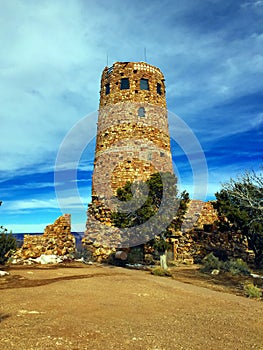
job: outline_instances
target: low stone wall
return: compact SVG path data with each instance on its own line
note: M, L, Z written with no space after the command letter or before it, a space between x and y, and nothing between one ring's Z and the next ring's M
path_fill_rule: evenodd
M222 258L241 258L246 261L251 260L251 251L248 250L248 245L241 233L231 232L219 232L215 224L218 219L218 215L211 202L205 202L198 200L191 200L190 202L180 231L171 231L172 237L170 240L172 248L169 255L171 260L186 263L198 263L208 254L212 252ZM95 261L108 261L109 257L117 251L121 238L117 228L112 226L110 218L110 211L100 204L99 200L94 198L93 204L89 208L89 218L83 243L92 254ZM144 250L145 262L153 261L155 254L154 249L145 243Z
M175 261L187 263L199 263L207 255L212 252L221 259L232 258L241 258L247 262L250 258L250 252L248 248L247 242L240 233L228 232L220 232L216 230L211 232L207 232L201 229L193 229L185 233L179 232L172 239L172 246L173 260Z
M24 235L24 241L22 247L15 252L12 257L16 261L21 261L26 260L30 258L37 258L43 255L54 255L67 257L72 255L76 250L75 239L74 235L71 234L71 218L70 214L66 214L59 217L53 224L46 226L45 230L43 235Z
M205 202L198 200L191 200L190 202L180 231L174 233L172 239L172 256L175 261L190 263L199 262L207 255L212 252L219 257L223 259L230 258L241 258L246 261L250 260L251 253L248 249L247 240L243 237L241 233L233 232L220 232L215 224L219 219L218 215L211 202Z

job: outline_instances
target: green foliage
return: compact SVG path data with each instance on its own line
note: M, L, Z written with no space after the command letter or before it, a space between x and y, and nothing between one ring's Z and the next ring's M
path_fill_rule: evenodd
M173 174L168 172L166 173L158 173L152 174L148 180L144 183L141 182L137 188L137 200L133 195L134 188L132 182L127 182L124 187L117 190L117 199L123 202L133 201L130 212L123 212L119 211L112 213L112 221L115 226L120 228L137 227L145 223L155 215L159 215L157 224L153 227L144 227L143 230L152 230L149 232L140 232L151 237L156 236L148 243L153 246L158 253L162 253L169 249L171 244L169 239L172 234L181 227L183 221L183 217L186 211L189 200L189 194L184 191L179 197L176 185L177 179ZM143 192L140 188L145 189L146 186L148 190L147 197ZM165 229L161 222L166 222L169 226ZM142 204L138 205L140 198L144 198ZM133 207L139 208L134 210ZM160 223L161 230L159 227Z
M124 202L131 200L133 196L131 189L132 183L128 181L124 186L123 188L118 188L117 191L117 198L121 201L126 201Z
M224 184L222 190L216 194L216 201L214 205L221 217L219 224L219 229L222 231L237 231L241 232L248 242L249 246L255 253L255 264L258 266L263 264L263 208L262 204L263 194L263 175L261 174L257 175L254 171L250 172L247 172L236 180L230 179L229 183Z
M157 252L162 253L169 249L171 245L169 241L169 238L167 241L166 235L163 234L155 237L152 243L153 243L153 247Z
M114 226L122 228L138 226L148 221L151 217L155 215L159 208L162 202L163 194L165 191L169 191L175 198L177 194L176 185L176 180L175 176L170 173L156 173L151 175L149 179L145 183L148 188L148 195L146 199L142 205L134 211L127 212L129 213L117 211L112 213L112 221ZM128 202L133 199L132 188L132 182L127 182L124 187L117 190L117 199L124 202ZM166 188L165 189L163 183L165 183Z
M213 253L211 253L205 257L202 262L203 264L202 268L201 269L202 272L212 272L210 271L217 269L215 270L220 270L222 266L222 262L216 257L215 257Z
M250 270L247 264L241 259L235 259L237 260L232 260L225 262L223 267L224 267L225 270L230 272L233 275L250 275Z
M203 260L203 265L201 269L202 272L210 272L214 270L229 272L233 275L250 275L250 271L246 263L241 259L235 259L237 260L232 259L227 261L222 261L217 257L215 257L213 253L208 254Z
M0 264L5 264L5 263L9 258L12 252L17 248L17 244L16 240L13 236L12 234L8 234L7 231L7 229L2 226L0 226Z
M176 178L173 174L166 172L168 173L156 173L151 175L149 179L145 183L148 189L148 196L142 205L137 209L128 213L119 211L112 213L112 221L115 226L123 228L138 226L146 222L157 213L161 206L163 201L170 212L178 207L174 204L179 202L179 206L178 210L174 212L175 219L171 223L163 232L159 232L151 243L159 253L168 249L170 245L169 238L172 235L173 231L180 229L181 225L183 221L183 217L186 211L189 200L189 194L185 191L178 197L176 185ZM132 182L127 182L124 187L117 190L117 199L123 202L128 202L134 199L132 191ZM165 212L162 218L165 223ZM166 195L165 200L163 197Z
M171 277L172 275L172 274L169 270L161 268L162 267L157 267L153 269L152 268L151 274L155 275L156 276L167 277Z
M189 195L190 194L185 191L183 191L180 196L180 202L179 207L177 211L176 216L172 223L170 227L172 227L175 231L180 230L184 219L184 216L187 210L189 201L190 201Z
M140 262L143 262L144 259L143 246L137 246L135 247L131 247L129 253L128 251L127 263L132 264Z
M260 298L262 297L262 293L260 289L252 283L246 283L243 288L243 290L246 296L250 298Z
M85 262L92 261L93 259L92 252L87 249L88 248L81 246L83 245L79 245L78 247L77 245L77 250L75 251L73 255L74 255L74 259L81 259Z

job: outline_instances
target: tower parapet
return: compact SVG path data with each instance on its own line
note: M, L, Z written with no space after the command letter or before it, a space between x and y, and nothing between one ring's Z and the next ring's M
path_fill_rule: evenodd
M164 77L160 69L144 62L115 62L112 67L105 67L102 74L100 96L100 107L110 104L115 104L121 102L144 102L164 107L166 107Z

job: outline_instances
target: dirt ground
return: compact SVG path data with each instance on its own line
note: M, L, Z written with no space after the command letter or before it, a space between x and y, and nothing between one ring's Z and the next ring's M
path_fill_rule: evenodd
M8 268L9 276L0 278L1 307L0 312L0 348L7 350L11 349L24 350L53 349L70 350L79 349L102 350L118 349L165 350L210 350L224 350L228 349L243 350L263 350L263 301L252 300L240 295L237 287L232 287L226 282L222 284L210 277L202 278L195 267L175 268L172 278L153 276L147 271L130 270L118 267L98 265L87 265L74 263L69 265L28 267L16 266Z

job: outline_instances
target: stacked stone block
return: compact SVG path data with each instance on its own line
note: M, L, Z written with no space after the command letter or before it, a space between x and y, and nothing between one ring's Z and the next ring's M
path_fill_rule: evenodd
M30 258L37 258L43 255L54 255L66 257L72 256L76 249L75 241L75 237L71 233L71 221L69 213L59 217L53 224L46 226L45 230L43 235L24 235L24 241L22 247L17 250L13 256L14 260L20 261L26 260Z
M205 202L198 200L191 200L182 225L181 230L173 233L172 243L173 247L173 257L175 261L190 263L199 262L207 255L212 252L222 258L242 258L247 261L249 259L250 255L247 242L241 234L242 233L230 232L220 232L217 228L216 223L218 219L217 211L213 207L212 202Z

